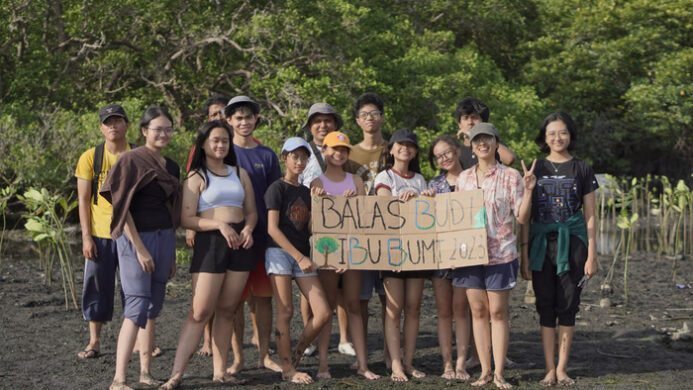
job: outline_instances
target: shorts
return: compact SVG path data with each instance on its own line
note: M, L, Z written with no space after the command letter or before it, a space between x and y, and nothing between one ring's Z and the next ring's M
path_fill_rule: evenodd
M480 265L455 269L452 283L454 287L462 288L479 289L489 291L500 291L513 289L516 286L519 267L519 261L516 259L508 263L491 265Z
M453 279L454 270L452 269L441 269L433 271L433 278L444 279L450 281Z
M114 299L116 274L118 266L118 256L116 246L116 242L110 239L96 237L92 237L97 250L97 257L94 259L86 259L84 273L82 295L82 308L83 316L86 321L103 322L107 322L112 320L114 308ZM121 301L125 300L121 289L120 288Z
M227 271L244 272L248 272L254 268L256 256L253 247L246 249L241 248L236 250L229 247L227 241L223 236L219 230L199 232L196 234L192 260L190 267L190 273L224 273ZM238 233L244 228L245 222L231 224L232 228Z
M424 279L428 279L433 275L432 271L404 271L400 272L388 271L381 271L381 278L383 279L387 278L408 279L419 278Z
M383 282L380 276L380 271L364 270L362 273L362 283L361 285L360 300L369 301L372 295L374 289L378 295L385 295L385 292Z
M246 285L241 299L244 300L250 295L256 297L271 298L273 294L271 282L265 268L265 255L266 247L256 248L256 252L258 255L254 262L255 264L254 268L250 271Z
M294 278L298 278L312 276L317 276L317 272L304 273L294 258L281 248L275 247L268 247L265 253L265 268L268 276L273 275L291 276Z

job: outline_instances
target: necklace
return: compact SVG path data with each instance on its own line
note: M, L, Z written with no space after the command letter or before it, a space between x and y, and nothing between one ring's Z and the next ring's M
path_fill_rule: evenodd
M546 161L548 161L553 168L555 173L558 173L559 169L563 164L572 160L572 159L567 160L562 162L556 163L553 162L547 159Z

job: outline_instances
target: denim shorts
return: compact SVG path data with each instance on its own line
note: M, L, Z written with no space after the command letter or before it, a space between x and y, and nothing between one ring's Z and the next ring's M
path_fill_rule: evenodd
M452 282L454 271L453 269L439 269L433 271L433 278L444 279Z
M384 287L382 279L380 277L380 271L366 270L361 271L362 279L361 285L360 300L370 300L374 289L378 295L385 295Z
M479 289L490 291L500 291L513 289L516 285L517 278L519 267L519 261L516 259L508 263L492 265L482 265L459 268L454 270L452 283L454 287L462 288Z
M294 278L298 278L312 276L317 276L317 272L304 273L299 266L295 259L284 250L277 247L268 247L265 253L265 266L267 275L276 275L291 276Z

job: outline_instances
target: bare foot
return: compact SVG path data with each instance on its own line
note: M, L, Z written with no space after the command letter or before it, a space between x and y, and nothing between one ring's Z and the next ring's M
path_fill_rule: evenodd
M494 383L498 389L505 390L511 389L512 387L511 383L506 382L503 376L498 375L494 373L494 380L493 378Z
M467 381L471 378L470 374L463 368L461 369L456 369L455 372L455 378L458 380L466 382Z
M452 367L451 365L450 365L446 367L441 377L445 379L450 380L456 379L456 375L455 371Z
M362 376L368 380L376 380L380 378L380 376L367 369L363 370L359 370L361 369L357 370L357 374L361 375Z
M313 379L309 374L302 372L296 371L286 374L282 375L283 380L287 381L294 384L309 384L313 383Z
M280 366L273 360L268 356L266 356L262 363L259 364L260 367L263 367L270 370L274 372L281 372L282 370Z
M323 371L317 373L316 378L323 380L331 379L332 377L329 371Z
M488 373L484 374L482 373L478 380L477 380L470 385L473 387L480 387L484 386L493 380L493 375L492 373Z
M134 390L130 387L124 382L113 381L109 387L109 390Z
M180 386L182 379L182 375L177 375L172 377L166 382L159 387L160 390L172 390L177 388Z
M246 381L248 380L236 378L235 376L226 374L222 377L213 377L213 382L216 383L220 383L232 385L242 385L248 382Z
M426 377L425 373L417 369L412 366L408 367L405 367L405 372L412 377L419 379Z
M244 365L243 361L235 360L233 364L226 369L226 374L231 375L235 375L242 371L244 369Z
M402 371L396 371L394 369L390 377L393 382L408 382L408 378L404 372Z
M567 375L567 373L558 373L557 376L557 384L561 386L565 386L566 387L575 385L575 380L574 380Z
M197 352L197 355L207 357L212 356L212 350L211 345L203 344Z
M142 384L149 386L158 386L162 384L162 381L160 381L154 378L148 373L140 373L139 383Z
M550 387L556 385L557 381L555 370L550 370L546 375L539 383L541 387Z

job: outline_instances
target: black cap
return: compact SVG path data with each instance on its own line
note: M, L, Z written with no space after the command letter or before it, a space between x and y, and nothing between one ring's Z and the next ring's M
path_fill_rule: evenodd
M416 134L412 131L408 129L404 128L405 129L400 129L393 133L391 137L389 142L389 146L392 147L396 142L401 143L406 143L406 142L414 144L418 149L418 140Z
M128 121L127 116L123 107L117 104L110 104L103 107L99 110L99 118L101 123L104 123L109 117L116 116L121 117Z

